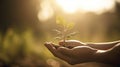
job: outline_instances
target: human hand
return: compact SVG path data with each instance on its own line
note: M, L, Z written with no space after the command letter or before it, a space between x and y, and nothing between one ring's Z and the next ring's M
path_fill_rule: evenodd
M86 44L77 40L67 40L63 41L61 41L60 40L59 45L62 46L69 48L72 48L78 46L82 46L86 45Z
M46 43L45 45L55 57L57 57L67 62L69 62L67 63L74 65L72 64L77 64L87 62L91 62L89 61L93 59L92 58L93 54L97 51L87 46L81 46L73 47L72 49L66 48L68 47L58 46L57 49L53 43Z

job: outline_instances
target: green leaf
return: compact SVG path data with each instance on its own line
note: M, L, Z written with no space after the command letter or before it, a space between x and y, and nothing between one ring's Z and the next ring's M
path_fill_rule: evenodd
M56 29L52 30L55 31L57 35L62 35L62 31Z
M63 26L66 26L67 23L63 17L59 16L57 16L56 19L56 23Z
M59 40L63 38L59 37L55 37L55 39L58 39Z
M72 22L70 23L68 23L67 26L68 29L72 29L73 28L75 24Z
M61 31L56 29L52 30L56 32L58 33L61 33Z
M56 23L60 25L60 27L62 30L61 31L57 30L53 30L56 31L59 36L60 34L60 37L56 37L55 39L61 39L65 40L66 38L70 38L72 36L76 34L74 33L67 34L69 33L67 32L73 28L75 24L72 22L67 22L64 18L60 16L56 16Z
M68 34L68 36L73 36L77 34L76 32L71 32L73 33Z

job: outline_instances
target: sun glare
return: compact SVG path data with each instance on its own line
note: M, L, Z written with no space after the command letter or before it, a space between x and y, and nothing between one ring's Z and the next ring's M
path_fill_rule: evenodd
M73 13L77 11L84 12L89 12L102 13L107 11L112 10L115 5L115 2L112 0L56 0L56 3L67 13Z
M69 13L73 13L78 10L79 6L77 0L56 0L57 4L66 12Z
M76 12L84 13L91 12L98 14L101 14L105 12L113 11L115 6L115 0L43 0L40 5L40 13L39 11L38 16L39 20L44 21L50 19L55 13L54 6L56 8L57 7L56 11L58 9L59 11L59 9L63 11L64 13L68 14L72 14ZM55 1L52 3L50 2Z

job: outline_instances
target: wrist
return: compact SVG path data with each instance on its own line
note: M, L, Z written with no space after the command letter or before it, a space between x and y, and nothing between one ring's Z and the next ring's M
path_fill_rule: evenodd
M107 64L110 64L110 59L108 53L108 51L102 50L97 50L95 54L94 53L93 61L95 62Z

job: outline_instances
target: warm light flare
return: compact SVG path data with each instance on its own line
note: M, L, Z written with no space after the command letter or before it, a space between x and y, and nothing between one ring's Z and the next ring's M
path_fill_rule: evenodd
M70 13L75 13L73 12L77 11L78 7L79 8L77 0L56 0L57 4L61 6L61 9L62 7L64 11Z
M112 10L115 5L115 2L112 0L56 0L56 3L67 13L73 13L77 11L84 12L90 12L101 13Z
M67 14L72 14L76 12L84 13L91 12L98 14L101 14L105 12L109 12L114 11L115 3L117 1L113 0L43 0L40 5L40 13L39 11L38 16L39 20L44 21L50 19L55 13L55 10L57 10L58 9L56 9L54 10L54 7L57 8L62 11L66 13L66 14L69 13Z

